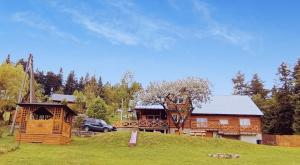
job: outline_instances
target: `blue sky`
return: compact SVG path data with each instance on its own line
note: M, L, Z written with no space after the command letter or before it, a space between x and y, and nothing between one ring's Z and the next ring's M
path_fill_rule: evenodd
M145 86L151 81L173 80L189 76L207 78L213 85L212 91L216 95L227 95L232 93L232 87L231 78L240 70L250 78L254 73L258 73L269 88L275 81L277 68L283 60L292 66L300 56L300 1L294 0L287 1L257 0L228 0L224 1L210 0L147 0L131 1L97 0L81 1L69 0L61 1L29 0L25 1L13 0L0 0L0 59L4 59L10 53L13 59L25 58L32 52L34 56L35 67L45 71L50 70L58 72L59 68L63 67L65 75L74 69L78 77L83 75L87 72L101 76L104 80L114 83L118 82L122 74L126 71L132 71L135 75L135 79Z

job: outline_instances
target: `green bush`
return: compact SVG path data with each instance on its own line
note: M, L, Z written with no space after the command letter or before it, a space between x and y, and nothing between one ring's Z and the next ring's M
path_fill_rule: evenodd
M108 111L107 113L108 107L104 100L99 97L98 97L94 99L93 99L87 110L87 115L92 118L102 119L103 120L109 123L108 118Z
M0 154L4 154L10 152L17 151L15 150L19 149L19 145L17 144L15 144L11 146L3 145L5 146L0 146Z
M86 115L82 114L77 114L79 115L75 117L74 123L73 127L77 129L78 130L80 130L84 120L86 117Z

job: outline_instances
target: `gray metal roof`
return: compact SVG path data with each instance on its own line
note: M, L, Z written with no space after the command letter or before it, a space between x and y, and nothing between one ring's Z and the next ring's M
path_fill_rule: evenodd
M66 100L68 102L72 102L73 104L76 100L75 96L71 95L56 94L52 94L51 96L51 100L54 101L60 101L60 102L64 100Z
M194 112L193 110L192 114L210 114L239 115L259 115L259 116L263 115L263 114L250 97L246 96L230 95L232 96L215 96L211 97L211 100L204 104L203 104L201 108L195 107Z
M164 109L162 105L158 104L153 104L155 105L139 105L135 106L135 109L152 109L163 110Z
M197 107L196 106L194 110L191 114L207 114L228 115L257 115L259 116L264 115L251 99L250 97L246 96L229 95L227 96L215 96L211 97L210 101L207 102L202 104L201 108ZM155 109L159 110L164 108L160 105L139 105L134 108L136 109Z

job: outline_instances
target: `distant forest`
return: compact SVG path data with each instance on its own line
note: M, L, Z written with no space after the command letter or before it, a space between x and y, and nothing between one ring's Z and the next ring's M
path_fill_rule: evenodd
M35 94L38 101L52 101L49 100L52 93L61 94L74 95L76 98L76 104L71 108L80 113L88 114L90 117L101 118L111 123L116 118L115 110L118 109L123 108L126 116L127 109L130 108L130 100L132 100L135 92L140 90L142 88L140 83L134 81L134 75L130 72L125 72L119 83L112 84L108 81L104 83L101 77L97 77L88 73L83 77L76 77L75 71L71 71L65 79L63 76L63 70L61 67L58 73L51 71L41 71L37 69L34 73L35 85ZM27 63L25 59L20 59L15 62L11 61L9 54L0 67L0 80L1 98L7 98L5 99L1 99L0 106L0 121L4 112L14 109L16 103L16 99L18 94L21 80L22 80Z
M53 93L58 93L63 94L74 95L76 99L76 103L70 107L79 113L86 114L91 117L100 118L113 123L117 118L116 110L122 108L126 113L129 108L133 108L131 102L136 92L142 89L141 83L134 81L134 75L130 72L126 72L120 79L119 83L113 84L109 82L104 83L101 77L97 77L88 73L83 77L77 77L75 71L71 71L65 79L62 67L58 73L51 71L41 71L37 69L34 74L35 84L35 94L38 101L51 101L49 96ZM263 120L263 132L271 134L300 134L300 58L293 67L283 62L278 68L277 73L277 81L270 90L266 88L262 79L258 74L254 74L251 80L246 80L244 74L240 71L232 78L234 95L248 95L264 113ZM26 60L20 59L15 62L11 61L9 54L8 56L0 66L0 122L5 120L4 112L9 112L15 108L21 82L24 76L26 64Z
M299 58L295 65L291 67L286 63L281 63L277 70L277 80L271 89L266 89L263 81L258 74L254 74L251 80L247 81L244 74L240 70L232 80L233 84L233 94L238 95L247 95L251 97L258 107L262 110L264 114L263 119L263 130L265 133L276 134L300 134L300 60Z

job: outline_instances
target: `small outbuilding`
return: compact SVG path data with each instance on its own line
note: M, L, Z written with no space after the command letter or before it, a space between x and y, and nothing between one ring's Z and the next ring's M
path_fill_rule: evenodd
M76 101L76 99L74 95L70 95L58 94L52 94L51 96L51 100L56 103L63 103L61 102L65 101L69 104L74 104Z
M16 141L27 142L37 143L56 144L65 144L71 142L71 135L72 123L73 117L77 114L66 105L58 103L21 103L17 105L21 106L20 111L20 129L16 136Z

